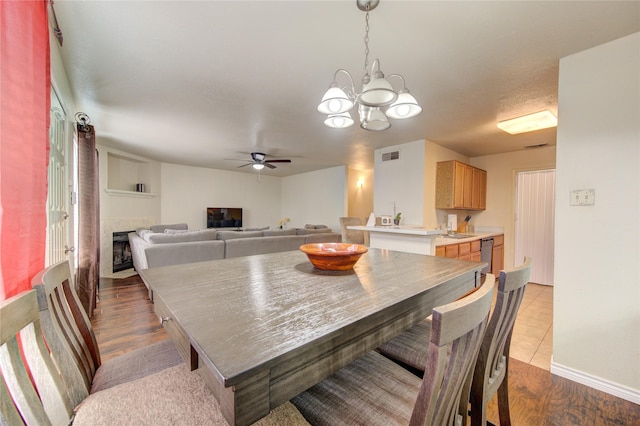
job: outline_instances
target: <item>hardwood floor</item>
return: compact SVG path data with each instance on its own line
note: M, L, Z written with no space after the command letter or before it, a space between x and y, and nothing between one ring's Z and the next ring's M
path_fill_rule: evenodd
M100 278L99 299L91 319L103 362L134 349L150 344L169 337L154 312L152 303L149 299L147 289L137 274L129 278L119 279Z
M559 426L576 425L640 425L640 406L552 374L548 371L511 357L509 376L509 384L511 415L512 425L519 426L555 425ZM99 300L92 322L100 350L104 361L121 354L168 337L155 315L145 287L137 274L129 278L119 279L101 278ZM495 424L499 424L496 397L489 403L488 420Z

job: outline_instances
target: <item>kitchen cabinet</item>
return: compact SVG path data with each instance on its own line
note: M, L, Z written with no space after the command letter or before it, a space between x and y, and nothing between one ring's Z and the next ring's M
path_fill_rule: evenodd
M492 252L491 271L497 278L501 270L504 269L504 235L494 236L494 242Z
M445 246L445 257L458 259L458 244L452 244L450 245Z
M471 204L473 210L486 210L486 204L487 172L481 169L473 168L472 178L472 182L473 188L471 192L472 199Z
M486 171L482 170L458 161L452 160L453 161L438 162L436 173L436 200L435 207L439 209L449 209L482 210L486 209L486 199L487 175Z
M479 239L469 242L460 243L454 244L450 244L436 247L436 256L453 258L461 260L479 262L481 261L480 250L481 248Z
M468 260L475 262L480 262L481 260L481 240L475 240L470 243L471 247L470 248L470 259Z

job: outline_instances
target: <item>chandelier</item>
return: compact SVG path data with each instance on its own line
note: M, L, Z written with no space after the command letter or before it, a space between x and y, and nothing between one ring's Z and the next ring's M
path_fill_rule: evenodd
M334 74L333 81L318 106L318 111L327 115L324 124L333 128L345 128L354 124L354 120L349 112L357 104L360 124L363 129L374 131L380 131L388 129L391 125L388 118L399 119L411 118L421 113L422 109L406 87L404 78L398 74L390 74L386 80L380 68L380 61L376 58L371 67L371 75L368 71L369 39L369 12L377 7L379 0L356 0L357 7L366 13L365 22L365 50L364 73L362 80L362 90L359 94L355 88L354 82L350 73L343 69L338 69ZM338 85L337 78L340 73L346 74L349 79L350 85L342 88ZM391 78L401 79L402 87L397 93L389 83Z

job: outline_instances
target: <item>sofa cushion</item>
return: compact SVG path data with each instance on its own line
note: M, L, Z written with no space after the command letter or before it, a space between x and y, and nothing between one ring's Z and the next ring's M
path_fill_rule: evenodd
M188 229L188 225L185 223L177 223L179 224L159 225L154 225L150 227L151 231L155 233L160 233L164 232L165 229L180 229L184 230Z
M328 226L320 224L321 225L307 224L303 227L306 229L323 229L328 228Z
M311 229L301 228L297 228L297 235L303 235L321 233L329 233L333 231L331 229L327 227L328 228Z
M145 235L153 233L154 232L147 228L139 228L135 231L138 236L142 238L145 238Z
M294 228L290 229L283 229L269 230L265 230L263 233L264 236L281 236L292 235L296 235L296 230L297 229Z
M199 262L212 260L223 259L225 255L225 241L211 240L206 241L188 242L169 244L150 244L144 250L144 255L146 258L147 268Z
M281 236L259 237L247 239L233 239L225 241L225 258L229 258L279 252L297 250L305 243L305 237L293 235L291 236Z
M217 240L228 240L241 238L245 238L262 237L263 235L263 231L250 231L246 232L242 231L217 231Z
M152 233L145 236L146 241L152 244L164 244L168 243L191 242L199 241L216 240L217 232L216 230L209 230L190 231L179 233Z
M260 231L269 230L270 227L269 226L265 226L263 227L259 227L247 228L243 228L243 231Z
M173 234L180 233L193 232L186 229L174 229L168 228L164 230L165 235L166 234Z

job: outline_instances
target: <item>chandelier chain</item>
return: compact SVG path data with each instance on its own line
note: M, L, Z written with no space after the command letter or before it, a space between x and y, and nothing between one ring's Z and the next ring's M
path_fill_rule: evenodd
M366 5L367 11L366 9L365 26L365 35L364 39L365 47L365 56L364 67L365 75L369 74L368 73L368 69L369 41L369 4Z

